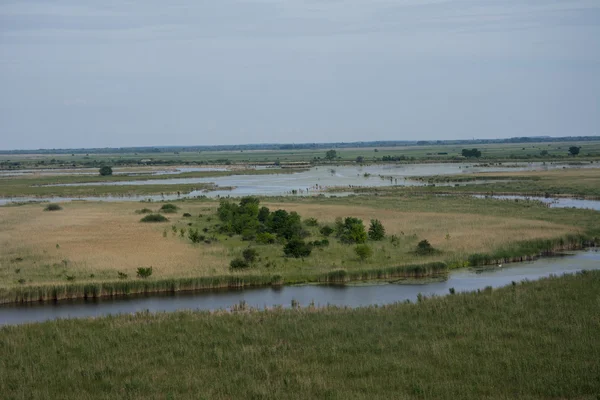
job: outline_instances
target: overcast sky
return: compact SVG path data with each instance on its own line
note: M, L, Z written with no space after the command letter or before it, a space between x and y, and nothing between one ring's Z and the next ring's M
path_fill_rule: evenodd
M343 0L97 0L0 0L0 149L233 144L240 143L447 139L551 135L600 135L600 0Z

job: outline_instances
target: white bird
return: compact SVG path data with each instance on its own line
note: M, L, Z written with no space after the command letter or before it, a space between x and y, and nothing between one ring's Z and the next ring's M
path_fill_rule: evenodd
M498 267L501 268L502 268L502 264L499 264Z

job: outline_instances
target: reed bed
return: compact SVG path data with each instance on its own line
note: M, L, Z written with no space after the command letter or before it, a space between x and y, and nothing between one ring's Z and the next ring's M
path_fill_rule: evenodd
M467 399L529 399L554 398L595 399L600 391L600 366L599 315L600 270L521 283L504 288L422 299L417 303L353 309L332 307L318 308L296 303L292 309L254 310L238 306L239 312L207 312L145 313L85 319L71 319L0 328L0 392L5 399L37 399L48 398L75 399L222 399L245 398L278 399L379 399L402 398Z
M121 280L93 283L72 283L18 286L6 288L0 288L0 304L52 301L81 298L88 299L139 294L162 293L172 293L180 291L189 291L260 286L276 286L288 283L307 283L311 282L328 283L346 283L352 281L412 277L425 277L436 276L447 272L447 264L439 262L419 265L411 265L374 269L348 271L342 269L324 273L284 276L277 274L255 274L148 280Z

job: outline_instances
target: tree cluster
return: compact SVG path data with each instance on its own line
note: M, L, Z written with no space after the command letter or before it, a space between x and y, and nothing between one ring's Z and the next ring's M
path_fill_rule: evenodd
M475 148L471 149L462 149L462 156L469 158L473 157L477 158L481 157L481 151Z

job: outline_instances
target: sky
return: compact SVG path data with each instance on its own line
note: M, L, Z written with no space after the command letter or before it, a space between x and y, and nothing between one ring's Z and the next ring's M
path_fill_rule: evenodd
M600 0L171 0L52 0L0 0L0 150L16 149L272 143L341 142L380 140L423 140L549 136L600 135Z

